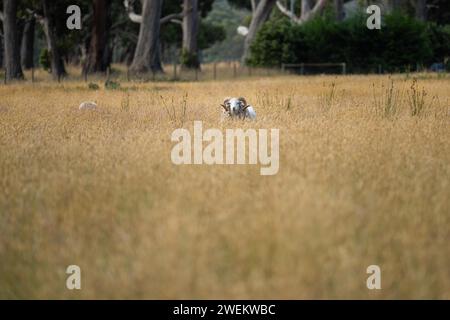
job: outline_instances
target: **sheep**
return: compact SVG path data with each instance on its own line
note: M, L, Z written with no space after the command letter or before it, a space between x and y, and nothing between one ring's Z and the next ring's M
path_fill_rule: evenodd
M226 98L221 105L223 109L223 114L225 117L243 119L247 119L256 120L256 113L253 107L246 102L245 98L241 97L239 98Z
M90 101L86 101L86 102L81 103L79 107L79 110L93 110L97 108L97 104L94 102Z

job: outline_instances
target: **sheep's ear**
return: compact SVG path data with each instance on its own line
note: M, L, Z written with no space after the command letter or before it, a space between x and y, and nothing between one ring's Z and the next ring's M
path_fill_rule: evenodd
M225 111L229 112L230 111L229 108L228 104L230 99L232 98L227 97L226 99L225 97L223 104L220 105L225 109Z
M247 103L245 99L246 98L240 97L237 99L242 102L244 105L245 106L247 106Z

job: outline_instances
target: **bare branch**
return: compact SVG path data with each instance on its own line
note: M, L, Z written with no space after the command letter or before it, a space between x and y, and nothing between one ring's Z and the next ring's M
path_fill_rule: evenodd
M301 24L312 19L315 16L322 11L326 4L327 0L318 0L312 9L310 8L309 1L305 0L302 0L302 9L301 16L299 17L289 10L279 1L276 2L276 4L281 13L282 13L287 16L291 19L297 24Z
M130 0L124 0L124 6L127 12L129 17L132 22L141 24L143 20L142 15L139 15L135 13L132 7L132 5L130 5Z
M175 22L172 20L178 20L183 18L183 17L188 13L183 11L183 12L178 13L170 14L162 18L161 17L160 23L163 24L164 24L168 22ZM190 11L189 9L188 12Z
M277 1L276 4L281 13L282 13L290 18L290 19L299 24L302 23L301 18L302 17L298 17L292 12L285 7L284 6L280 1Z
M182 25L182 20L177 19L173 19L169 21L172 23Z
M179 13L176 13L170 14L160 19L160 24L164 24L169 22L178 23L179 23L179 19L181 19L186 15L193 9L191 8L188 9L183 11ZM124 5L128 13L129 18L132 22L141 24L143 22L143 18L142 15L140 15L136 14L133 10L132 5L130 5L130 0L124 0Z
M313 8L310 12L310 15L309 19L315 16L315 15L323 10L327 2L327 0L318 0Z

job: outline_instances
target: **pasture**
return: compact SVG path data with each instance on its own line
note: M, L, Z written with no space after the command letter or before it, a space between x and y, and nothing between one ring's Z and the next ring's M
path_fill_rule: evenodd
M433 298L450 299L450 77L443 75L414 74L387 76L252 76L234 80L131 82L121 81L120 87L105 89L102 82L93 80L99 88L79 80L56 83L44 81L0 85L0 298L112 299L123 298L250 299ZM194 120L202 120L204 128L280 128L280 158L278 175L261 176L256 165L174 165L170 160L172 130L183 127L192 128ZM244 96L258 112L258 121L220 121L220 105L226 96ZM72 264L80 265L82 272L82 290L67 291L65 269ZM368 290L366 268L374 264L380 266L382 273L382 290ZM96 101L97 110L78 110L82 101Z

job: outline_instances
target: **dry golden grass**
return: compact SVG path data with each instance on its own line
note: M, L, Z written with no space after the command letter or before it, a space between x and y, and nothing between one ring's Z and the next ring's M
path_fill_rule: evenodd
M411 116L407 99L412 81L404 76L393 76L395 90L401 90L389 100L389 80L387 76L334 76L252 78L233 81L169 83L122 83L122 90L105 90L91 91L84 82L13 84L0 88L0 298L324 298L450 298L450 110L450 78L419 75L418 87L426 89L425 105L419 116ZM280 128L280 172L274 176L260 176L258 166L174 166L170 159L172 130L182 125L191 129L194 120L202 120L204 127ZM219 122L219 105L224 96L242 96L254 105L259 117L257 122ZM82 268L82 291L67 291L65 268L73 263ZM380 265L382 272L382 290L369 291L366 287L366 267L372 264ZM85 100L95 100L100 105L98 111L78 111L78 105ZM161 100L178 111L171 122ZM181 109L186 95L187 116L183 119Z

